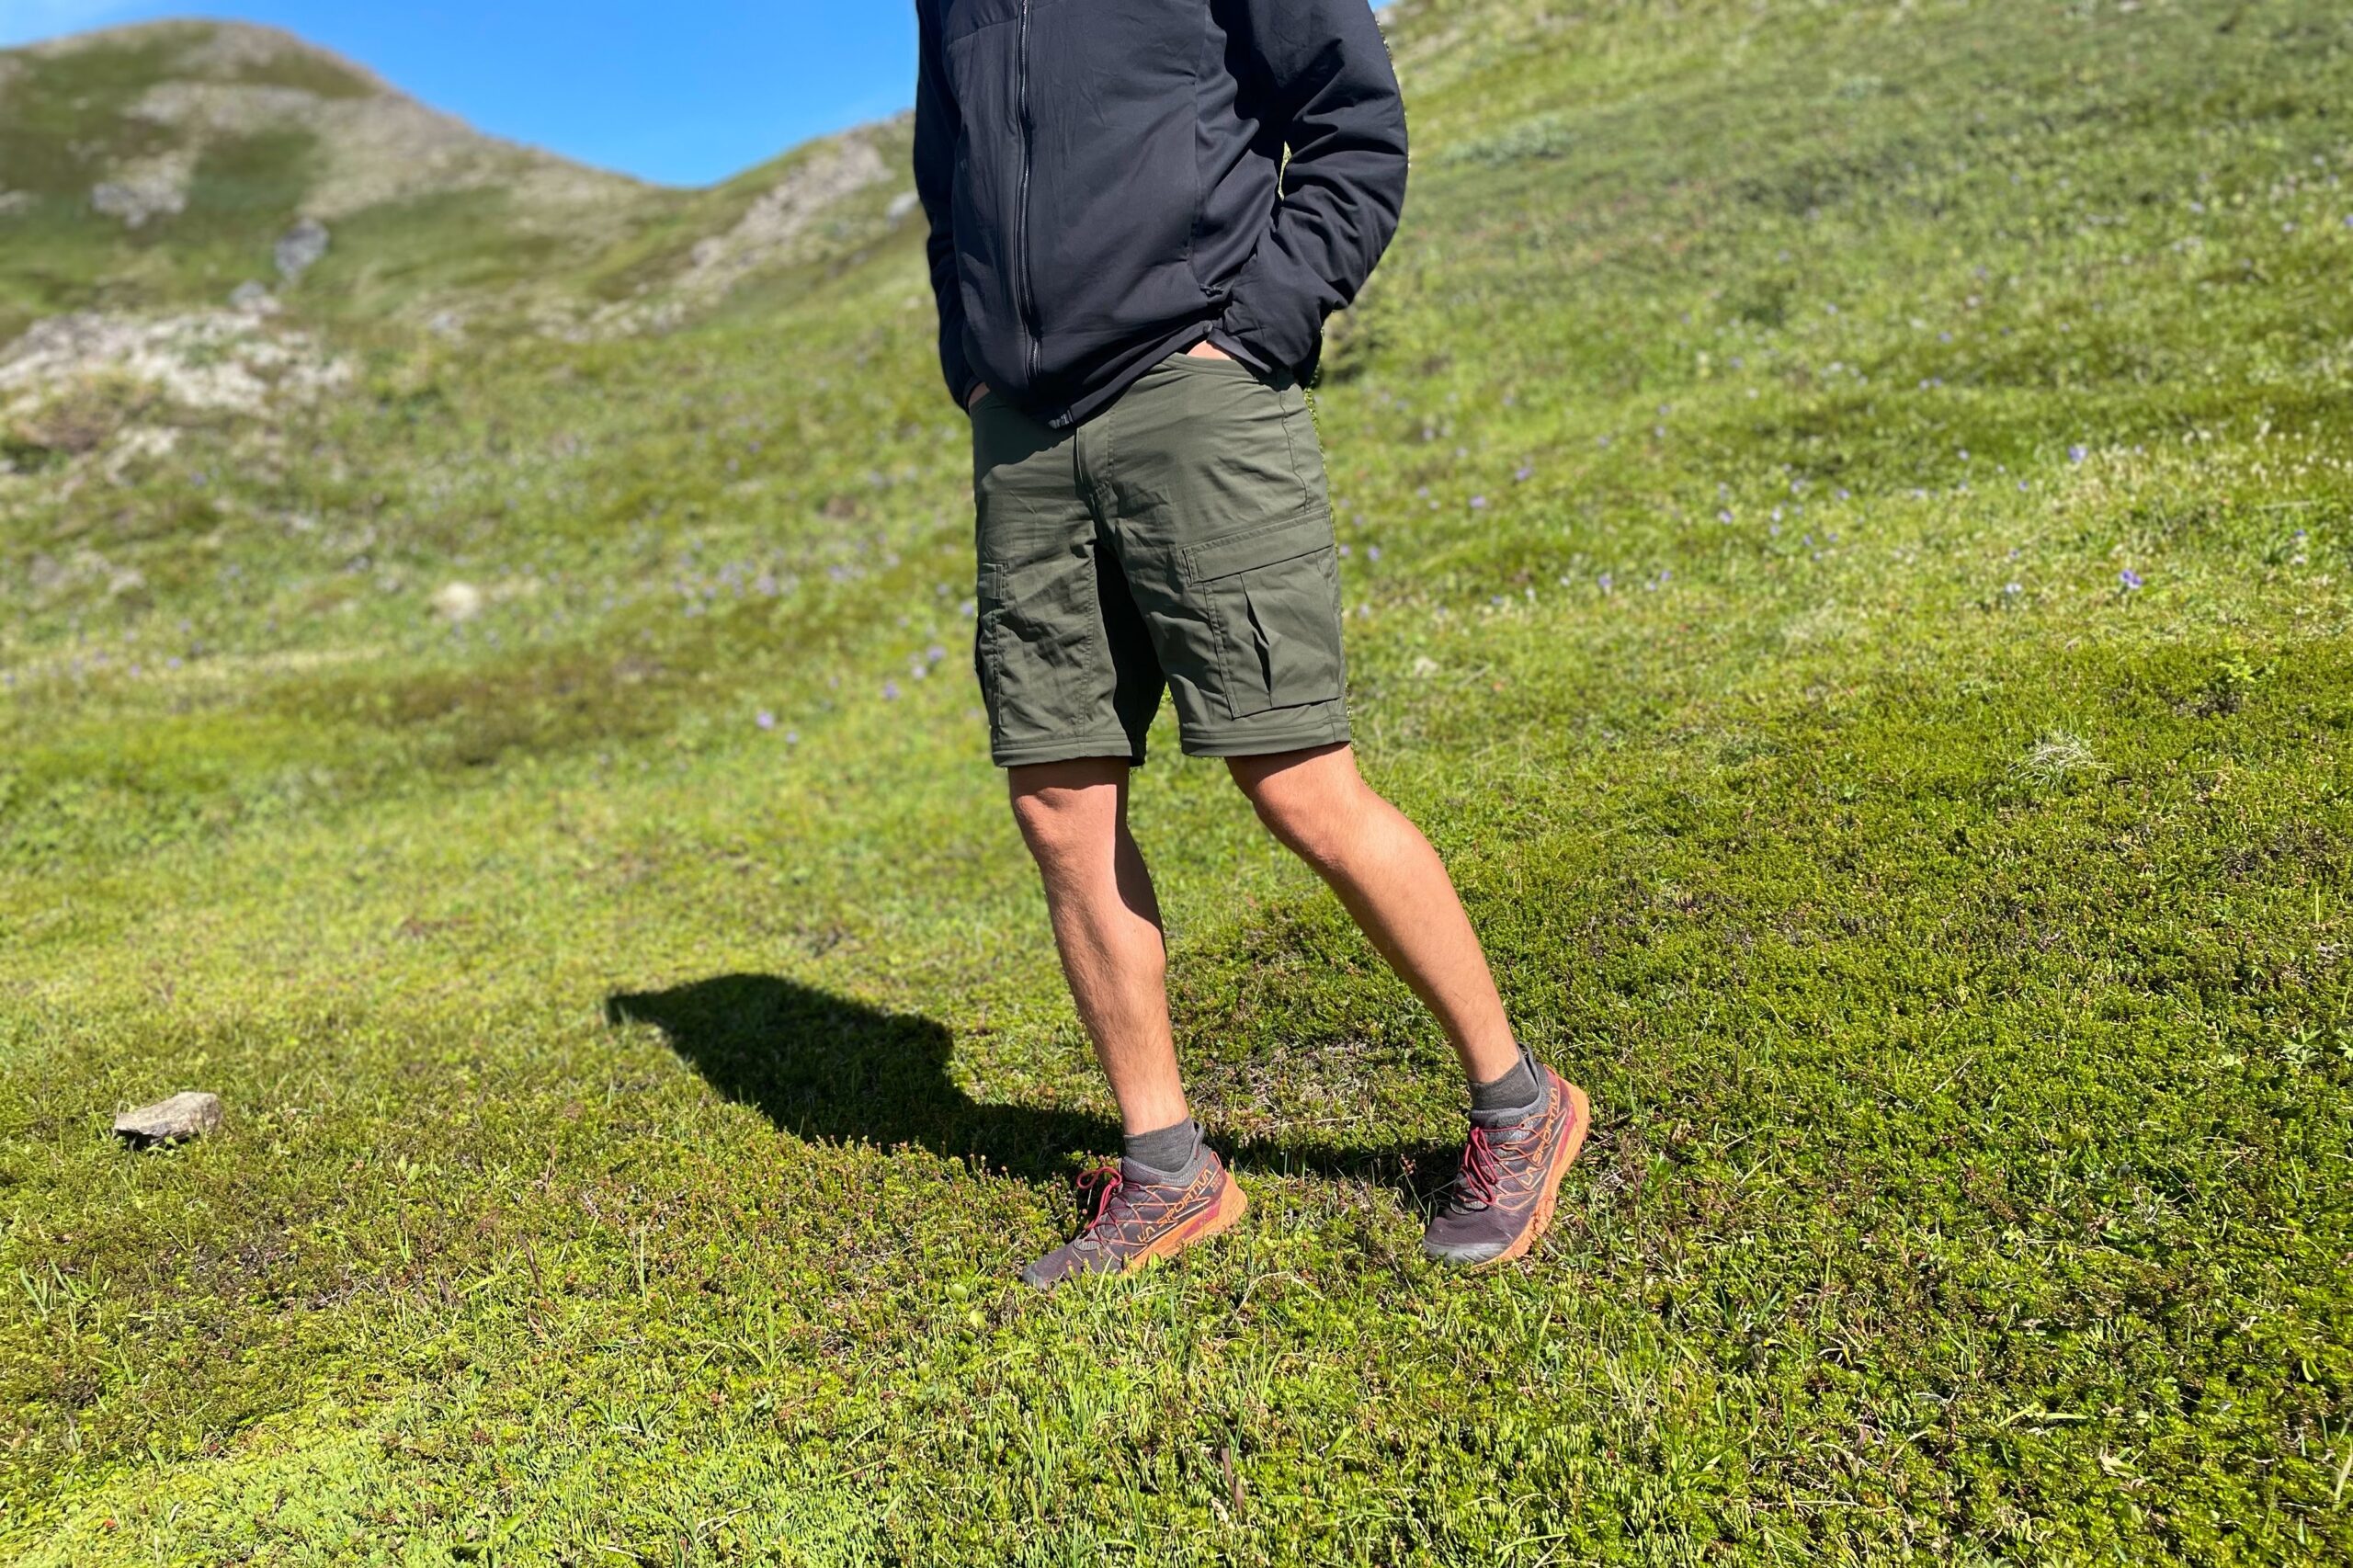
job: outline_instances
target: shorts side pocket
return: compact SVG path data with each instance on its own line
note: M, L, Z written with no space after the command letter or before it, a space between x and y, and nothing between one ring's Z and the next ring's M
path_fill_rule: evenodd
M1185 575L1201 598L1214 634L1222 690L1218 695L1231 718L1239 719L1277 709L1312 705L1339 699L1346 687L1335 539L1328 513L1318 512L1204 542L1183 552Z
M1053 557L1013 569L1002 563L983 563L976 606L976 662L995 739L1005 744L1024 744L1065 734L1080 721L1074 704L1094 649L1093 562L1088 556Z
M974 604L973 669L986 711L993 715L997 705L995 677L995 660L991 644L991 629L995 621L988 609L993 601L1001 603L1001 596L995 591L995 568L984 562L978 568Z

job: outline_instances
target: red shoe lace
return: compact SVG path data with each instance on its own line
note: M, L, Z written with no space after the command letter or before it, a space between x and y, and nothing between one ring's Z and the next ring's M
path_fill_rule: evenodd
M1473 1125L1461 1160L1456 1179L1458 1198L1467 1197L1483 1206L1492 1206L1497 1198L1503 1175L1500 1158L1491 1140L1488 1128Z
M1078 1179L1077 1185L1083 1196L1091 1192L1095 1206L1093 1213L1082 1228L1082 1234L1092 1236L1107 1225L1114 1223L1112 1213L1114 1201L1126 1184L1117 1163L1108 1163L1085 1172Z

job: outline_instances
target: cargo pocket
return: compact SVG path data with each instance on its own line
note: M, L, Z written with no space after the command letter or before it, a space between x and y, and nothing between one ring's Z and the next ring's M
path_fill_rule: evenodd
M1335 540L1328 515L1319 512L1286 522L1209 541L1185 551L1186 574L1205 605L1216 642L1223 706L1233 720L1274 710L1326 702L1343 696L1345 677Z

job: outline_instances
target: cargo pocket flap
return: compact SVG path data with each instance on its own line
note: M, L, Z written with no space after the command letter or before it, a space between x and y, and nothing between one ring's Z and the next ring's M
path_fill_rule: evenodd
M1213 540L1188 549L1185 553L1186 574L1192 580L1205 583L1333 548L1330 522L1318 511L1285 522Z

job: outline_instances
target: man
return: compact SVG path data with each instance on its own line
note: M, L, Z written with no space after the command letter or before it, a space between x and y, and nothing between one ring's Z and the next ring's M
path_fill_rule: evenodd
M1041 1288L1078 1272L1130 1271L1231 1226L1245 1200L1190 1117L1174 1051L1155 892L1126 819L1129 780L1165 690L1173 690L1186 754L1222 757L1266 825L1314 869L1447 1031L1472 1083L1472 1129L1456 1179L1424 1237L1430 1256L1472 1266L1521 1256L1549 1223L1558 1186L1590 1125L1586 1097L1516 1043L1483 954L1438 857L1417 829L1360 779L1349 744L1335 540L1316 434L1301 387L1315 368L1324 317L1354 298L1395 230L1406 181L1406 133L1392 67L1366 0L917 0L921 53L915 150L947 383L973 422L978 562L976 668L1017 822L1039 867L1066 979L1122 1114L1123 1160L1099 1173L1095 1214L1076 1237L1023 1271Z

